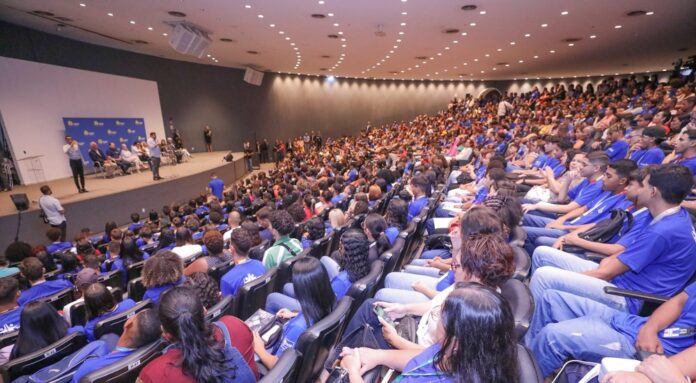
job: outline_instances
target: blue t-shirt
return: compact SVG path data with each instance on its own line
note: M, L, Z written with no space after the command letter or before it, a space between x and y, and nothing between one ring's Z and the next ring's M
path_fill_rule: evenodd
M357 170L353 168L348 173L347 182L351 182L357 179L357 178L359 174Z
M580 191L586 187L589 183L589 181L585 178L583 178L582 181L573 187L569 189L567 193L568 199L573 200L577 197Z
M693 176L696 176L696 156L691 157L689 158L685 158L680 156L680 157L674 159L671 163L682 165L690 169L692 173Z
M609 218L612 210L617 209L625 210L632 205L632 202L626 199L624 193L614 195L608 194L601 199L596 200L587 206L588 210L580 216L567 223L573 225L581 225L591 223L596 223L605 219Z
M561 162L560 160L554 157L549 157L544 165L544 167L550 167L553 171L555 177L558 177L565 172L566 168L565 167Z
M153 304L158 304L161 294L165 292L171 288L178 286L184 283L187 277L182 276L179 280L172 284L172 283L154 287L148 288L144 294L143 299L144 300L148 299L152 300Z
M611 243L616 243L626 248L633 244L640 233L650 224L652 217L649 212L648 208L644 208L637 211L632 212L633 216L633 225L630 230L619 237L618 236L609 241ZM627 223L624 223L625 226Z
M12 332L18 330L20 326L21 306L14 309L0 314L0 335Z
M262 240L267 240L273 242L273 236L270 230L271 229L264 229L259 232L259 235ZM328 235L328 230L327 233Z
M629 145L625 140L619 140L612 143L605 151L609 158L610 162L614 162L620 159L624 159L628 153Z
M424 383L428 382L437 383L454 383L454 379L449 374L438 369L434 361L435 355L440 351L441 347L440 343L435 343L416 356L409 360L399 378L399 383Z
M45 247L48 254L52 254L58 251L69 249L73 247L71 242L54 242Z
M611 326L617 331L625 335L631 339L631 343L635 344L640 329L646 322L650 318L621 312L618 312L612 317ZM696 327L696 283L693 283L686 287L684 291L688 296L681 313L678 319L667 327L666 330L677 328L682 329L691 329ZM694 345L696 341L696 335L693 333L686 335L674 337L669 336L665 338L665 330L660 330L657 335L667 355L674 355Z
M128 227L128 230L135 232L135 231L139 230L143 227L143 223L139 222L135 223L131 223Z
M90 320L86 323L85 328L85 333L89 342L94 341L94 329L96 324L100 321L111 317L130 309L137 304L131 299L126 299L121 302L117 303L116 307L113 311Z
M236 295L237 290L244 284L254 280L264 274L266 270L262 262L254 259L249 259L243 263L236 265L221 278L220 287L223 297Z
M442 291L449 287L450 286L455 282L454 276L455 276L454 272L450 270L446 274L441 277L440 278L436 286L436 290L438 291Z
M663 151L657 146L647 150L643 149L635 151L631 156L631 160L635 161L638 166L641 167L653 164L661 164L665 156Z
M67 288L72 288L74 287L72 283L63 279L58 279L56 280L46 281L36 285L22 292L17 302L19 306L23 306L28 303L35 300L49 296Z
M297 316L289 320L283 327L282 335L277 348L273 353L275 356L280 357L286 349L294 348L294 347L300 336L308 327L305 318L301 312Z
M684 287L696 269L696 237L689 213L683 208L679 208L676 213L666 216L657 222L652 221L623 253L617 258L631 270L615 277L612 281L617 287L671 297ZM627 299L629 313L637 313L640 307L640 300Z
M422 196L410 202L408 209L408 223L414 218L419 215L422 209L426 206L428 202L428 198L426 196Z
M301 243L302 248L303 250L311 247L314 241L307 238L302 238Z
M218 178L217 178L210 180L208 186L211 190L213 195L215 195L218 199L218 200L222 201L223 197L224 183L225 182Z
M92 372L108 366L117 362L131 354L134 350L123 351L117 350L98 358L90 358L83 362L73 376L71 383L79 383L80 379Z
M546 164L548 160L548 156L545 154L540 154L535 160L532 164L532 168L539 169L543 169L543 168Z
M331 281L331 285L334 292L337 300L341 299L348 291L352 284L346 271L340 271Z
M589 182L584 188L579 191L577 196L573 201L582 206L587 206L593 202L602 198L603 194L608 192L603 191L603 180L599 180L594 182Z
M389 240L390 246L393 246L397 238L399 233L399 229L396 227L388 227L384 232L384 233L388 240Z

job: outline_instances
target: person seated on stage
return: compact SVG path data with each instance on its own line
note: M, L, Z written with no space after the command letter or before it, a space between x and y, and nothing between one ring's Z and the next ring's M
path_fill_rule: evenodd
M147 289L142 300L151 299L155 305L159 302L161 294L173 287L178 286L184 283L186 278L183 274L183 263L178 255L170 251L162 251L149 258L145 263L142 272L142 283Z
M71 242L60 242L61 233L61 229L52 227L46 231L46 237L52 242L46 246L46 250L49 254L53 254L59 251L69 249L73 247Z
M118 339L115 349L107 355L97 358L90 358L81 364L73 376L71 383L78 383L82 377L86 376L92 372L111 365L128 356L139 348L157 341L161 335L161 329L158 314L155 309L146 309L128 318L123 327L123 332Z
M133 166L139 174L144 165L143 163L137 155L129 150L126 144L121 144L121 158Z
M90 142L90 149L88 154L95 167L101 167L105 171L107 178L113 178L113 172L117 167L116 163L112 160L107 157L104 153L98 146L96 142Z
M228 263L232 260L232 256L228 253L224 251L224 242L222 234L216 230L208 230L203 237L203 242L209 255L199 258L184 269L184 275L190 275L196 272L202 272L207 273L211 268L223 265Z
M182 227L177 229L175 233L176 245L171 251L180 257L182 260L186 260L192 257L199 255L203 252L202 245L194 244L191 232L187 227Z
M23 260L20 266L21 273L29 282L31 286L29 289L23 291L18 301L19 305L23 306L32 301L49 296L67 288L74 288L73 284L67 280L59 279L48 281L44 280L44 269L43 265L39 259L35 257L30 257Z
M124 175L129 174L128 171L133 164L129 162L122 158L121 153L121 148L116 147L115 143L111 142L108 147L107 153L107 157L114 161L117 165L122 171Z
M160 143L160 147L164 156L169 159L171 164L176 164L181 162L182 153L176 150L173 144L168 144L167 139L161 139Z
M12 332L19 328L21 310L17 302L20 295L19 284L17 278L0 278L0 335Z
M131 299L125 299L121 302L117 302L107 287L100 283L94 283L87 287L84 293L85 306L90 319L85 326L85 333L89 342L95 340L94 335L94 331L96 324L100 321L111 317L130 309L137 304Z
M139 158L142 163L150 164L149 163L150 158L147 153L143 148L143 143L135 140L131 146L131 150L130 151Z

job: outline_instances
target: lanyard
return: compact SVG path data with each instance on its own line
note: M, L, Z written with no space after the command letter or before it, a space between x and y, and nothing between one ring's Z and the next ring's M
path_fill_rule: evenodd
M681 210L681 206L675 206L664 211L654 218L653 219L650 224L651 225L658 223L658 222L667 217L673 215L677 213Z
M449 375L445 373L440 371L422 373L412 372L432 364L433 364L435 358L431 358L423 363L406 372L404 372L396 378L395 382L400 382L403 378L408 377L444 377Z

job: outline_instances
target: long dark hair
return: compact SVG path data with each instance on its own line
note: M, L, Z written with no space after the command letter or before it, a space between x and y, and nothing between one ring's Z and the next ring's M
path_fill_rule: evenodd
M121 248L120 257L124 264L124 265L129 266L135 263L139 262L143 260L143 253L137 245L135 240L131 237L127 237L122 240L121 244Z
M347 272L351 282L355 282L368 274L370 269L368 262L369 244L367 236L361 231L357 229L349 229L341 236L340 243L342 248L341 261L341 268Z
M404 230L408 222L407 220L408 210L408 204L404 200L398 199L393 199L389 202L385 216L385 219L390 227L397 227L399 231Z
M336 302L336 298L331 286L327 271L315 257L303 257L295 262L292 269L292 281L295 293L300 305L308 327L330 314L334 307Z
M363 222L364 227L376 241L377 251L378 254L381 254L387 250L391 247L389 240L386 236L385 231L387 228L387 221L380 215L376 213L369 213L365 218Z
M84 291L84 298L85 306L89 315L90 319L95 319L113 310L116 305L116 301L110 291L101 283L95 283L88 286Z
M68 325L58 313L54 307L48 303L38 301L34 301L25 305L21 312L20 321L20 328L17 340L10 356L11 360L29 354L45 347L63 338L67 334Z
M205 321L203 305L196 291L189 287L180 286L171 289L162 295L159 307L159 317L164 331L174 337L182 353L181 367L184 373L194 378L196 382L216 383L234 379L237 366L225 358L223 344L217 341L214 335L213 327Z
M173 231L169 228L162 228L160 233L158 247L157 249L158 251L171 245L175 243L175 236Z
M433 363L442 371L448 372L456 382L514 382L518 380L517 352L516 341L514 334L514 317L508 304L502 296L492 289L477 283L468 283L458 282L443 304L441 314L441 323L445 331L445 335L441 349L435 356Z

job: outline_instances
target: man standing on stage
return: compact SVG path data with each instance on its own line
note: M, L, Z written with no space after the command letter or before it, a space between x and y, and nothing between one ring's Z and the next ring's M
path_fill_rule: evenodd
M88 191L85 188L84 168L82 155L81 155L78 142L70 136L66 136L65 139L66 144L63 147L63 151L68 157L74 181L79 193L84 193Z
M150 152L150 166L153 173L153 180L161 180L162 178L159 174L159 170L161 159L161 152L156 136L156 132L151 132L150 137L147 142L148 147Z
M49 186L44 185L39 189L43 195L39 198L38 205L45 215L46 219L51 227L58 228L61 230L61 236L60 241L65 243L66 239L67 224L64 210L58 199L52 196L52 192Z

